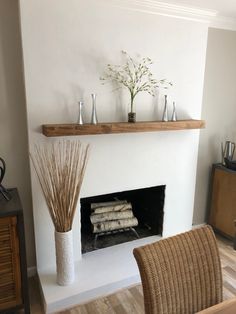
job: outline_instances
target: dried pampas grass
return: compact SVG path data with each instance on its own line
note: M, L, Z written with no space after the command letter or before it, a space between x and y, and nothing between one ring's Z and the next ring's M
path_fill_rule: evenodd
M33 151L30 155L46 201L56 232L66 232L71 230L83 179L88 158L89 145L84 146L77 140L73 141L67 140L62 140L54 143L46 144L36 144Z

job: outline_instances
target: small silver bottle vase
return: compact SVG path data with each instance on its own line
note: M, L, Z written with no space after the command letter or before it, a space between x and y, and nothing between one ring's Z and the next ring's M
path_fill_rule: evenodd
M171 120L173 121L177 121L176 107L176 105L174 101L173 104L173 109L172 116Z
M79 114L77 122L77 124L83 125L84 124L83 119L82 109L83 111L82 107L83 109L83 101L80 101L78 102L79 106Z
M96 124L98 123L96 109L96 94L91 94L92 98L92 111L91 124Z
M168 122L166 121L170 120L168 118L168 114L167 99L167 95L165 95L165 101L163 114L162 121Z

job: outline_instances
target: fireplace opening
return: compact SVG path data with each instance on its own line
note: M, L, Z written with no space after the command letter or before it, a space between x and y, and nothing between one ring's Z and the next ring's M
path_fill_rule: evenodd
M157 186L132 190L83 198L80 199L81 207L81 231L82 253L86 253L95 250L138 239L155 235L162 235L164 209L165 189L165 185Z

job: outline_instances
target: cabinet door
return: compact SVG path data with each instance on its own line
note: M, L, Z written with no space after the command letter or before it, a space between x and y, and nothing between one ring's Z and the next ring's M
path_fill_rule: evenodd
M213 184L212 197L210 219L210 224L217 229L222 232L231 237L234 237L235 233L234 221L236 218L236 172L215 168L213 175Z
M5 217L0 219L0 310L10 308L22 304L21 289L21 277L20 268L19 247L19 243L17 231L17 217Z

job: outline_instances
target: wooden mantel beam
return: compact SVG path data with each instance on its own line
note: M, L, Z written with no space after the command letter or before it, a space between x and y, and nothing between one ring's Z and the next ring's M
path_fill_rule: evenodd
M167 121L169 122L155 121L150 121L131 123L125 122L103 123L95 124L97 125L89 124L80 125L78 124L46 124L42 126L42 132L46 137L67 136L90 135L107 134L124 133L145 132L168 131L182 130L193 129L200 129L205 127L205 120L197 120L189 119L191 120Z

